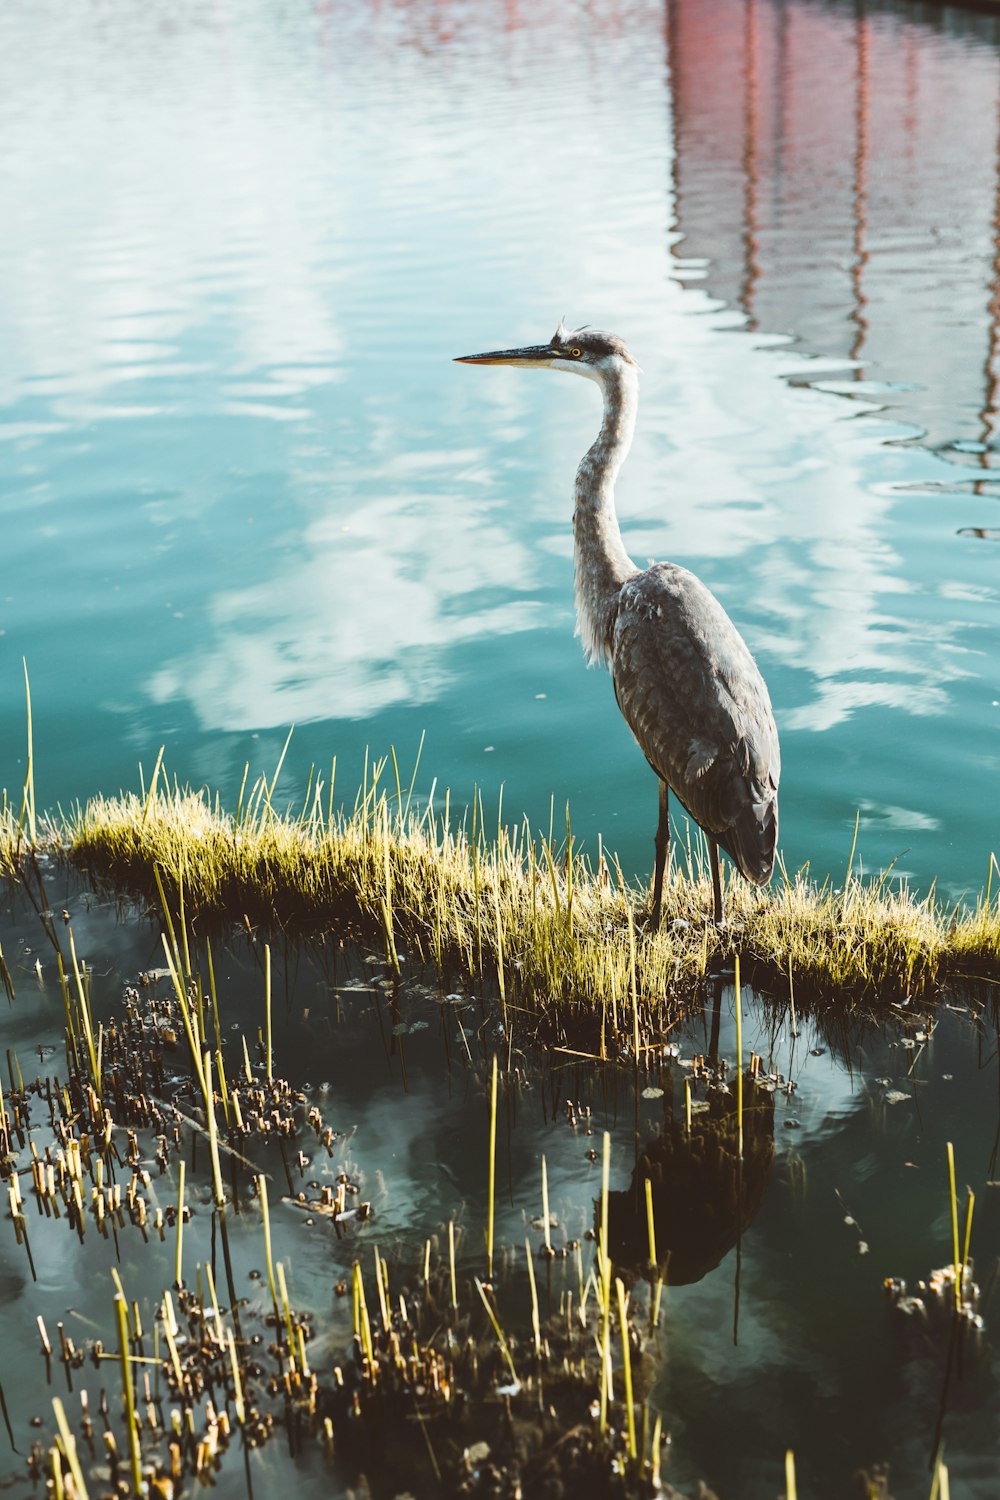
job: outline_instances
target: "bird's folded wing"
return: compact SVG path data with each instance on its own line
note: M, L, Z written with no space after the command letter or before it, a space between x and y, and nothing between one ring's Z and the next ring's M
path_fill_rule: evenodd
M618 703L650 765L667 783L697 822L723 846L750 880L765 881L772 871L777 835L777 790L781 767L778 739L766 685L739 633L714 596L693 574L673 564L659 564L629 580L621 589L612 636L612 671Z

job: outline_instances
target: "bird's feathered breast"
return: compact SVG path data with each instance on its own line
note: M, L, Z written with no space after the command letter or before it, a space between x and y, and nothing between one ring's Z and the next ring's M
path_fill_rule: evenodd
M729 852L750 879L766 880L772 871L777 832L777 794L781 754L767 687L742 637L710 590L685 568L663 562L633 576L619 590L611 635L611 667L618 703L648 761L698 821Z

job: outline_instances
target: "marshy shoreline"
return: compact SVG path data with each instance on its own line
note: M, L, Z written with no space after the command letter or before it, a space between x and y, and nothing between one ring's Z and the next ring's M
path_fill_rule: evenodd
M172 910L187 921L242 925L304 937L326 931L345 941L379 943L391 970L400 971L400 956L498 986L501 1000L536 1011L566 1003L601 1012L616 1031L642 1013L644 1033L738 957L749 982L804 1005L832 1002L878 1007L908 998L926 1000L944 988L1000 982L1000 879L990 882L974 901L949 906L933 893L920 897L889 873L862 878L853 873L853 849L842 886L815 883L805 869L791 876L781 866L768 890L757 890L724 866L726 925L719 931L712 921L707 861L689 841L679 863L675 838L659 932L647 927L648 895L599 850L596 864L577 852L567 809L566 832L560 843L498 818L487 827L480 796L461 817L417 801L400 781L394 760L373 763L351 809L342 811L317 779L299 809L274 807L274 777L244 788L235 812L226 812L218 794L169 783L158 762L148 789L93 799L69 812L36 817L28 790L19 816L7 802L0 813L0 873L37 885L41 855L67 862L97 889Z
M177 1495L242 1462L250 1489L250 1452L284 1435L294 1458L312 1453L388 1495L399 1476L383 1456L385 1435L404 1433L407 1475L416 1493L494 1496L579 1489L609 1495L683 1495L661 1473L673 1442L661 1404L683 1425L685 1402L663 1395L671 1375L660 1321L663 1291L696 1283L735 1251L733 1344L739 1311L742 1242L781 1163L789 1191L805 1193L804 1167L776 1133L800 1129L794 1052L850 1058L855 1020L889 1036L916 1023L916 1008L892 1005L1000 974L1000 905L991 890L960 911L850 872L841 890L781 877L764 893L734 877L726 884L728 926L715 929L707 868L690 845L666 887L662 930L646 929L648 896L600 853L595 866L577 852L569 819L561 842L484 817L481 799L463 817L417 802L388 761L376 762L347 812L318 781L299 810L274 806L275 776L245 789L231 814L217 795L169 783L159 760L148 787L54 815L36 816L30 772L20 809L0 808L0 867L53 938L66 1017L66 1076L24 1077L14 1051L5 1112L14 1232L34 1278L29 1232L48 1246L57 1232L109 1239L143 1237L156 1293L153 1355L119 1280L114 1301L122 1395L103 1416L114 1493ZM359 1171L351 1155L351 1107L340 1091L274 1067L271 942L317 937L368 972L341 985L387 1007L392 1050L428 1020L402 1021L401 996L420 1008L420 971L456 978L463 993L427 998L445 1039L458 1025L489 1184L421 1223L422 1251L393 1243L379 1163ZM81 887L117 897L163 930L164 968L129 977L121 1006L93 1009L94 966L73 939L74 896L62 911L56 893ZM553 1215L547 1166L563 1154L551 1132L541 1141L542 1216L513 1175L503 1191L501 1143L516 1115L551 1087L587 1177L592 1220L565 1217L566 1177ZM56 1430L32 1443L28 1473L55 1500L84 1500L98 1488L84 1387L79 1421L56 1400ZM969 1190L965 1233L932 1311L974 1358L982 1325L970 1252L973 1193ZM219 1002L212 951L216 930L245 939L264 975L264 1022L245 989ZM782 1017L747 1054L741 1029L740 972L764 1001L777 993ZM327 1234L352 1271L319 1295L311 1284L304 1237ZM61 1343L67 1376L111 1355L90 1337ZM632 1180L611 1171L612 1129L633 1118ZM598 1099L624 1079L634 1098L602 1120L566 1096ZM905 1099L890 1074L871 1083L872 1120ZM936 1023L889 1045L911 1071ZM523 1213L523 1240L493 1229L508 1195ZM854 1492L887 1500L888 1475L860 1470ZM714 991L714 1018L689 1055L692 1016ZM248 1302L240 1280L262 1247L267 1278ZM733 979L736 1036L718 1034L723 988ZM61 1356L38 1312L45 1373ZM26 1214L17 1178L30 1174L38 1214ZM663 1118L639 1140L640 1103ZM283 1252L272 1251L268 1181ZM795 1497L795 1458L787 1451L785 1495ZM0 948L0 985L14 1001L14 985ZM959 1198L950 1146L952 1220L958 1225ZM374 1243L374 1283L361 1264L370 1237ZM801 1044L796 1012L816 1011ZM910 1307L893 1259L893 1296ZM876 1271L865 1295L886 1297ZM350 1046L341 1016L336 1050Z

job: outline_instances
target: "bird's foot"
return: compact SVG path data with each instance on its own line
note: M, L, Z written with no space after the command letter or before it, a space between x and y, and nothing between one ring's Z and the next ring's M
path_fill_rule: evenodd
M650 935L659 931L661 924L661 908L659 904L654 904L649 909L638 916L636 925Z

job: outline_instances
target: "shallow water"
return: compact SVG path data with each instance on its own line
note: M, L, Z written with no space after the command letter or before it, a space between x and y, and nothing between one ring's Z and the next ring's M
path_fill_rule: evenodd
M718 1001L717 1051L732 1064L735 1048L732 980L713 984L708 1013L676 1033L678 1056L641 1073L553 1056L548 1066L523 1048L516 1015L507 1040L492 1006L432 981L393 985L377 957L274 955L274 1069L303 1088L340 1136L328 1159L308 1133L300 1142L312 1159L291 1185L332 1182L347 1168L373 1215L338 1238L322 1218L310 1225L287 1197L280 1153L260 1142L245 1148L269 1177L275 1259L285 1264L293 1305L315 1312L318 1334L309 1358L325 1384L351 1354L351 1301L333 1290L358 1258L369 1275L375 1244L388 1260L392 1287L418 1286L425 1238L459 1224L459 1277L483 1275L490 1056L509 1041L518 1082L499 1096L496 1240L500 1307L509 1334L531 1338L523 1243L542 1249L541 1160L546 1156L554 1247L581 1238L585 1274L590 1267L603 1131L611 1132L611 1238L618 1275L648 1258L644 1205L627 1230L630 1179L639 1152L674 1131L663 1203L657 1209L658 1254L672 1250L661 1332L646 1349L651 1405L672 1437L665 1474L684 1487L703 1477L722 1494L763 1500L781 1492L785 1449L794 1447L802 1493L842 1498L857 1466L889 1460L895 1495L923 1494L945 1376L948 1318L930 1330L890 1308L882 1285L888 1275L915 1283L952 1259L946 1142L954 1143L964 1227L966 1184L977 1194L971 1250L980 1282L992 1284L1000 1247L1000 1201L996 1184L998 1040L995 1024L958 1001L939 1010L924 1044L925 1017L900 1014L886 1025L798 1020L744 993L744 1047L783 1081L746 1140L743 1232L704 1156L685 1156L684 1087L694 1055L712 1051L712 1002ZM175 1233L147 1244L127 1221L114 1240L100 1237L92 1218L82 1245L67 1222L44 1218L22 1172L36 1282L8 1218L0 1242L4 1390L17 1445L24 1453L64 1382L58 1363L48 1387L34 1323L40 1312L52 1338L60 1321L78 1344L99 1336L112 1348L112 1265L150 1328L162 1288L173 1283ZM0 1050L15 1050L24 1076L63 1074L63 1007L52 953L35 918L17 904L0 921L0 937L18 995L0 1014ZM981 1304L987 1327L948 1390L942 1428L953 1494L966 1500L994 1494L996 1442L995 1291ZM77 952L91 967L95 1021L121 1014L121 990L164 957L155 928L117 915L50 872L48 896L71 916ZM247 941L215 951L228 1075L237 1078L245 1034L252 1050L264 1017L262 953ZM230 1220L236 1290L258 1308L267 1298L260 1218L242 1176L242 1214ZM204 1150L188 1166L188 1197L195 1210L184 1239L184 1277L212 1258L211 1201ZM329 1466L310 1448L293 1477L303 1493L345 1494L357 1475L352 1463ZM537 1267L543 1320L578 1283L573 1255ZM286 1482L288 1459L279 1440L251 1457L256 1494ZM177 1201L177 1161L158 1176L151 1132L140 1132L157 1202ZM88 1365L72 1377L71 1413L80 1387L117 1389L113 1375ZM245 1493L242 1465L235 1454L220 1476L224 1493ZM52 1134L38 1104L32 1132L41 1153ZM435 1492L414 1459L414 1493ZM371 1464L376 1495L396 1491ZM21 1460L9 1454L2 1471L22 1474Z
M999 651L995 545L994 451L997 297L997 19L953 10L758 0L743 9L695 0L492 8L468 4L266 6L247 0L213 6L8 4L0 17L0 351L0 529L0 780L17 796L24 771L23 655L32 678L39 805L133 785L164 743L171 771L235 799L244 767L272 771L290 724L296 726L283 780L289 797L337 756L339 786L352 798L367 745L411 763L426 732L420 791L435 777L464 806L475 787L541 826L569 799L576 831L593 850L598 832L634 871L649 867L656 795L602 675L585 670L573 630L569 521L571 476L599 418L592 390L544 375L452 366L456 353L546 336L560 315L621 330L645 369L639 436L619 489L626 539L636 558L672 557L691 565L718 591L757 655L771 688L783 741L782 842L787 863L840 877L860 812L862 859L956 894L982 885L995 841Z

